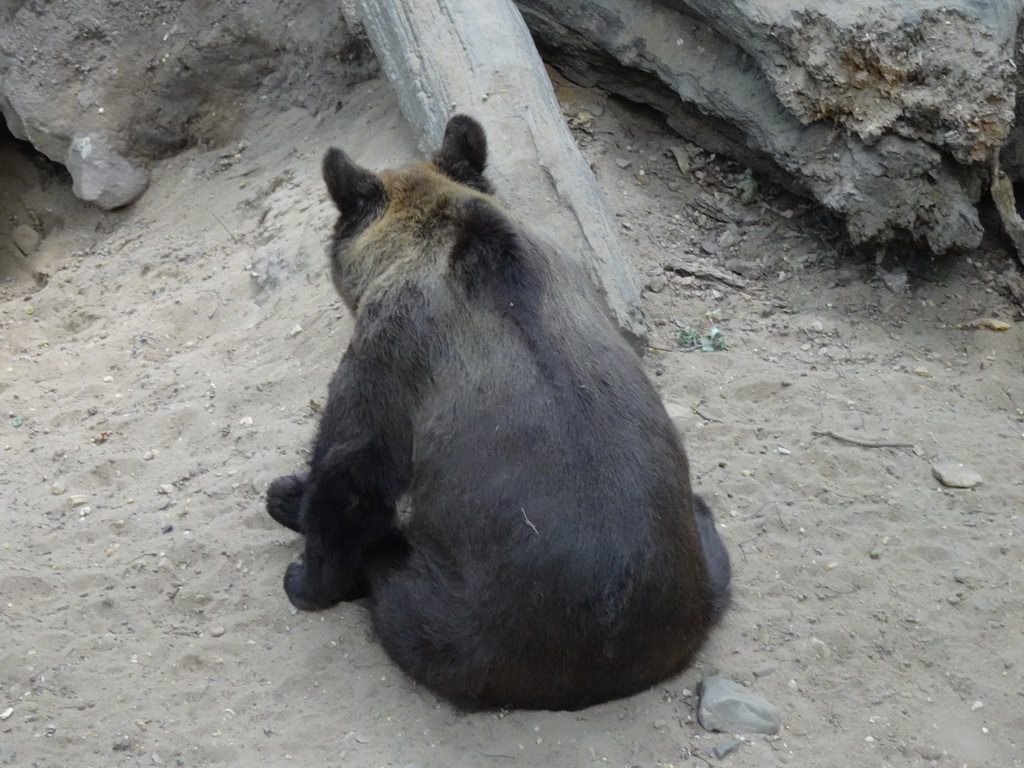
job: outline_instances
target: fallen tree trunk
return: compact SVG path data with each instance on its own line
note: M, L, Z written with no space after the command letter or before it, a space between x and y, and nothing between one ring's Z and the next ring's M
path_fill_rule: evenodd
M384 70L396 90L403 113L420 136L422 150L431 152L439 146L448 117L460 111L478 118L485 127L493 149L489 169L499 195L517 215L542 231L559 234L560 240L586 263L619 328L639 348L646 337L637 279L623 251L615 221L602 194L568 130L543 65L521 15L510 0L438 0L424 3L413 0L356 0L357 11Z

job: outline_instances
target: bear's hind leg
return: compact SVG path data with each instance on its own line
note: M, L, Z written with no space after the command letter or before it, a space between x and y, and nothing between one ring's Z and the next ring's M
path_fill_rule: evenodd
M364 489L353 471L353 465L358 466L357 451L341 444L331 449L323 462L312 470L307 481L299 524L306 537L305 562L289 564L284 581L285 590L293 605L303 610L317 610L329 607L341 601L355 599L365 594L367 587L364 571L367 558L374 557L383 544L395 536L395 509L379 496Z
M301 502L307 486L307 474L292 474L279 477L270 484L267 491L267 511L272 518L282 525L300 534L304 533L300 518Z

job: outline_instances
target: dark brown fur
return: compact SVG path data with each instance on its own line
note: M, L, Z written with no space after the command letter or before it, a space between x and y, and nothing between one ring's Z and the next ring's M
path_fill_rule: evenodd
M284 589L296 607L312 610L369 594L377 635L392 658L413 677L463 706L573 709L637 692L677 672L687 664L729 602L729 561L708 509L691 491L687 460L679 436L635 355L609 322L587 276L575 262L519 225L488 195L483 129L469 117L455 116L433 161L375 175L332 148L324 158L324 180L341 213L330 252L333 281L357 320L354 335L330 386L308 474L276 479L268 492L268 510L276 520L305 535L305 560L288 567ZM396 503L406 494L412 501L413 517L402 529L396 523Z

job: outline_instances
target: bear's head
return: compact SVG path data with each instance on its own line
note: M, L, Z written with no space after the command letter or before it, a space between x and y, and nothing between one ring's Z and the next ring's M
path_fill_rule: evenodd
M479 282L485 273L502 267L503 254L514 253L515 228L490 196L491 185L484 175L487 158L486 136L480 124L466 115L455 115L448 121L441 147L430 160L377 174L356 164L342 151L332 147L323 158L323 176L330 195L340 212L329 253L333 284L351 311L356 311L369 290L383 290L402 281L435 279L439 276L460 280L466 286Z

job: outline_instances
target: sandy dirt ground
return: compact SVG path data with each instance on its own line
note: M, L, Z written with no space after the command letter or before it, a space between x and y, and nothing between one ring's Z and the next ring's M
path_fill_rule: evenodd
M311 614L293 612L280 586L284 567L300 553L300 541L263 512L267 482L302 466L330 375L353 325L327 278L323 249L333 216L319 177L320 156L333 143L376 169L415 157L414 141L385 82L371 81L355 88L338 111L254 109L240 144L185 152L154 167L152 188L124 212L103 213L74 201L66 177L8 138L0 143L0 457L0 765L47 766L616 766L1024 766L1024 325L994 284L1009 258L996 242L951 264L897 270L891 249L879 267L849 253L819 211L686 144L648 114L593 92L562 87L564 109L621 223L624 241L644 282L652 336L646 365L685 435L697 486L714 507L735 566L735 605L690 670L643 694L577 712L459 712L403 676L375 642L362 604ZM697 684L708 673L740 681L781 708L783 727L778 737L748 735L723 759L708 752L735 737L704 731L696 721ZM983 477L972 489L945 488L932 475L936 462L963 463ZM19 224L44 234L32 256L16 254L10 240ZM971 325L981 317L1011 322L1002 332ZM686 351L685 344L719 341L722 351Z

